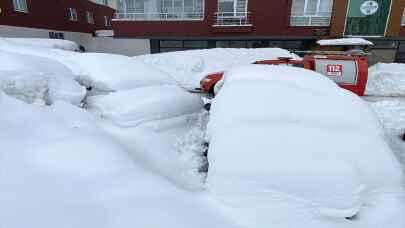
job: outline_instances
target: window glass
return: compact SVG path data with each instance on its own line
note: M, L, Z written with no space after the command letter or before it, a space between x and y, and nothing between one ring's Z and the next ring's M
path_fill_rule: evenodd
M111 22L109 18L106 16L104 16L105 27L106 26L107 27L111 26Z
M160 41L160 47L166 47L170 48L175 47L183 47L183 41L174 41L166 40L164 41Z
M94 17L92 12L86 11L86 17L87 23L92 24L94 24Z
M403 13L401 25L404 26L405 26L405 11L404 9Z
M13 6L15 11L22 12L28 12L28 8L26 0L13 0Z
M292 2L290 24L292 26L330 26L330 19L332 10L333 0L293 0Z
M187 48L208 48L208 41L184 41L184 47Z
M68 8L68 16L69 20L73 21L77 21L78 20L77 13L76 9L72 8Z
M234 0L219 0L219 12L226 12L224 13L234 12L234 3L235 5Z

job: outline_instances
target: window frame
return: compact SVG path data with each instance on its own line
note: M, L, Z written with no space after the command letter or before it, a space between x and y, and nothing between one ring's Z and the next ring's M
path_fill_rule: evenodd
M71 21L77 22L78 20L78 14L76 9L71 7L69 7L68 10L68 19Z
M27 0L13 0L13 10L16 12L25 13L29 13L28 4Z
M109 17L108 16L104 16L104 26L107 27L111 27L111 21Z
M94 16L93 12L90 11L86 11L86 20L87 24L95 24Z
M293 8L294 0L290 0L289 25L291 27L329 27L331 24L332 15L333 11L333 7L336 0L328 0L331 2L331 6L330 11L321 11L320 7L323 0L316 0L316 10L315 14L307 14L308 6L309 6L308 2L311 0L302 0L300 1L304 1L304 8L302 13L304 14L300 15L294 15L292 9L293 11ZM292 24L293 20L293 16L294 17L308 18L309 23L301 24ZM311 23L311 18L314 18L312 17L322 18L326 18L328 19L328 23L322 24ZM328 18L327 16L322 16L322 13L327 13L329 14Z

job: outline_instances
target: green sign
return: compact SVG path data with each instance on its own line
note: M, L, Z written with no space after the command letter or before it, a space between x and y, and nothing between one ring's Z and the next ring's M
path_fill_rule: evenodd
M391 4L391 0L350 0L349 2L347 18L346 25L345 35L364 36L384 36L387 22L389 14Z

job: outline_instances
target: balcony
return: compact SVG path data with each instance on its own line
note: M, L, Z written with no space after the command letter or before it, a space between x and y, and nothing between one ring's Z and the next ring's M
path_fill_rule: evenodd
M215 15L215 24L212 26L253 26L250 22L250 12L216 12Z
M253 25L250 22L250 12L219 12L215 13L215 19L211 31L215 33L248 33L252 32Z
M116 13L115 15L115 19L113 20L120 20L139 21L196 21L203 20L204 16L203 13L193 13L177 12L173 12L171 13Z

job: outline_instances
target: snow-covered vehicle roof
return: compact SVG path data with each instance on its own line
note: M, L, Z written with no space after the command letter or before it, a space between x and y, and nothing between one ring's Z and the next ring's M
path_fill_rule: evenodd
M255 227L259 224L271 224L282 219L288 220L285 214L300 214L310 221L312 216L300 211L316 211L319 215L341 219L363 213L367 214L363 206L371 204L370 196L377 190L399 190L401 186L401 170L398 162L385 142L383 131L375 115L365 102L355 95L338 87L332 81L317 73L296 67L253 65L236 68L226 72L223 86L212 103L210 120L208 126L208 137L210 144L208 155L209 165L207 184L209 189L223 204L225 209L235 215L244 214L243 218L236 218L247 227ZM372 206L386 209L398 206L383 203ZM367 225L373 219L360 221Z
M317 43L322 46L342 46L340 45L353 46L363 45L370 46L374 44L372 42L362 38L343 38L339 39L330 39L318 40Z

